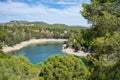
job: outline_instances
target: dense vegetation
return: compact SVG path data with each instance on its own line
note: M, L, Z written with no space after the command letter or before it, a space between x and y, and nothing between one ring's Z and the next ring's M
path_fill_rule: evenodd
M62 56L57 54L57 55L50 56L44 63L39 63L35 65L36 64L31 64L27 58L21 55L20 56L16 56L7 54L7 55L2 52L0 52L0 80L72 80L70 79L75 80L85 80L89 78L90 74L90 73L83 63L80 59L73 56Z
M86 30L85 30L80 34L82 35L77 36L73 36L69 38L67 46L68 46L75 49L79 50L88 51L88 52L92 51L94 53L88 56L87 55L88 65L89 69L92 74L90 78L88 79L93 80L119 80L120 78L120 62L119 64L120 58L120 1L118 0L91 0L91 3L89 4L83 3L83 9L81 12L84 17L92 24L92 27L90 29Z
M68 56L54 55L55 56L51 56L46 60L44 68L42 71L43 72L39 75L42 76L46 79L44 80L86 80L90 75L90 73L87 69L83 63L80 59L73 56Z
M23 41L29 40L32 39L49 38L62 39L67 39L70 37L68 36L75 35L76 35L80 33L81 29L85 29L84 27L70 26L65 25L61 24L54 24L52 25L40 22L35 22L19 21L11 21L11 22L3 24L0 25L0 48L2 48L2 46L9 45L7 46L12 46Z
M83 3L83 9L81 12L84 17L93 25L90 29L82 30L79 32L78 28L70 27L72 29L64 28L59 26L59 27L42 28L45 30L52 31L59 32L58 35L62 30L64 33L64 30L69 30L66 32L70 33L70 37L68 41L67 46L78 50L89 51L94 52L86 57L87 61L85 66L80 59L73 56L64 56L58 55L50 56L44 63L40 63L35 65L32 64L23 56L6 55L2 52L0 52L0 79L5 80L17 80L15 79L22 80L72 80L120 80L120 1L118 0L91 0L90 4ZM3 26L5 27L0 27L1 29L0 34L1 32L0 38L1 44L5 43L3 41L8 44L16 40L19 41L19 38L23 40L27 40L23 38L21 37L23 37L22 33L25 33L30 36L30 35L34 35L33 37L37 38L34 33L36 33L36 30L42 29L39 27L30 27L32 26L26 27L13 27ZM11 31L13 31L15 35L14 36L10 34ZM55 37L56 32L52 38L57 38L59 37ZM78 34L73 35L71 35L75 33L74 32ZM40 38L44 38L42 37L37 37ZM7 39L9 40L7 43ZM28 31L29 34L27 34ZM10 37L10 36L12 36L14 37ZM18 31L19 33L16 32Z
M25 57L21 55L22 56L15 56L8 54L7 55L2 52L0 52L0 80L30 80L34 79L35 80L39 79L39 76L38 76L41 71L42 67L41 64L34 65L30 63L28 59Z

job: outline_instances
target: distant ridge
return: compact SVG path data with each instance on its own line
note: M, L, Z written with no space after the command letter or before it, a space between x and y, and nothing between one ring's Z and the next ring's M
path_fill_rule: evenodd
M33 22L21 20L11 20L11 21L3 23L0 23L1 25L12 26L33 26L46 25L54 25L57 26L55 25L60 26L68 26L70 25L56 23L54 24L49 24L44 22L34 21ZM84 26L72 25L74 26L69 26L72 27L86 27Z

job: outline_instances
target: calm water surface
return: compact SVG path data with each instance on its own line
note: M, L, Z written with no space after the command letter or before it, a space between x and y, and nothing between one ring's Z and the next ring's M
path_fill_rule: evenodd
M52 42L54 43L44 43L35 45L31 45L22 49L17 51L15 51L11 52L17 55L21 55L20 54L24 55L29 59L31 63L36 64L36 63L45 61L48 57L55 54L59 54L63 55L65 54L61 51L62 49L62 43L56 43Z

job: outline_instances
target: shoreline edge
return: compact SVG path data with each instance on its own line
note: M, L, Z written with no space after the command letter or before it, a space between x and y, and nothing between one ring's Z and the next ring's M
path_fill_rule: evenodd
M6 53L12 51L18 50L33 44L36 44L48 42L63 42L68 40L66 39L31 39L28 41L24 41L20 43L13 46L14 47L6 46L2 47L2 51Z

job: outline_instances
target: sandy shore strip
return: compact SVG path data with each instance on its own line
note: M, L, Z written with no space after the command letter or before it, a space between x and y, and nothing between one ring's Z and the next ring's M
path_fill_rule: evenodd
M29 45L33 44L37 44L47 42L63 42L68 40L66 39L30 39L32 40L22 42L19 44L17 44L12 47L8 46L3 47L2 50L2 51L6 53L7 52L8 52L21 49Z
M71 55L80 56L81 56L85 57L89 54L91 53L86 53L82 51L74 52L74 50L70 48L66 48L65 50L64 46L62 50L65 54Z

